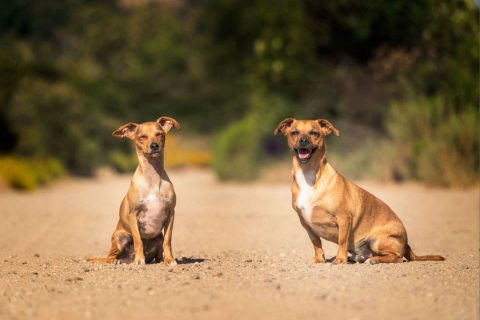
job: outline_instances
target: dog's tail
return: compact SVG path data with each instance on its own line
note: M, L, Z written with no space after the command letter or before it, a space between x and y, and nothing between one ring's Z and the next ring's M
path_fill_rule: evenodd
M102 262L106 263L107 262L107 258L90 258L92 259L87 259L88 262Z
M410 261L443 261L446 259L445 258L439 255L433 255L417 256L415 255L408 244L405 252L404 257Z

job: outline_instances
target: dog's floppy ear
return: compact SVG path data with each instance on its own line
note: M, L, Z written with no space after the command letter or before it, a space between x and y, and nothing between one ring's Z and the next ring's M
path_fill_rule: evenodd
M134 123L129 123L125 125L120 127L120 128L113 132L112 135L116 137L122 137L120 138L127 137L133 139L136 129L138 125Z
M340 132L328 121L323 119L319 119L316 121L318 121L322 129L324 129L326 133L326 135L330 134L332 132L338 137L340 137Z
M179 130L181 129L180 125L178 123L175 119L168 117L160 117L157 121L166 133L173 127L174 127Z
M277 128L275 129L274 134L275 135L277 135L280 130L285 136L287 130L292 124L295 120L294 118L288 118L282 121L281 121Z

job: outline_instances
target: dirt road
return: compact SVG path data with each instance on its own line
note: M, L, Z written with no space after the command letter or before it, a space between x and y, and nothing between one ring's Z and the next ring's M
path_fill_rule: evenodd
M430 189L413 184L391 185L372 183L358 183L390 205L406 225L410 244L416 254L440 254L448 257L445 262L407 262L400 264L367 266L362 264L334 265L312 265L313 248L292 207L289 183L244 185L217 183L209 171L170 171L178 197L173 241L174 254L179 263L174 269L159 263L136 267L129 265L115 266L85 262L86 257L105 257L118 217L118 207L129 186L130 176L109 176L92 180L70 179L32 193L0 191L0 319L9 319L194 319L462 319L479 319L479 189L463 190ZM324 242L328 259L336 255L336 245Z

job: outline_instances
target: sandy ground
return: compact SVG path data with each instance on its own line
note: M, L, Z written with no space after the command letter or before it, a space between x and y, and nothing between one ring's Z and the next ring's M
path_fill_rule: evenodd
M479 319L479 189L461 190L430 189L414 184L395 185L364 182L359 184L389 204L406 225L411 246L416 254L442 254L448 258L445 262L407 262L400 264L367 266L362 264L334 265L312 265L313 249L291 206L290 184L286 183L257 183L253 185L219 184L208 170L170 171L178 197L173 241L174 254L179 264L172 268L159 264L135 267L130 265L115 266L84 261L90 257L105 257L110 245L110 238L118 219L118 207L129 186L130 176L109 176L91 180L68 179L53 186L29 193L0 190L0 319L147 319L289 319L461 319ZM324 242L328 259L336 255L336 245Z

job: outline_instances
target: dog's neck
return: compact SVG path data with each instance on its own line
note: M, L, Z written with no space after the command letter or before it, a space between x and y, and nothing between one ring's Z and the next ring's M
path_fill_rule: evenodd
M142 175L145 180L149 186L159 186L165 173L164 166L164 156L163 152L156 157L148 157L144 155L142 151L137 149L137 154L139 162L139 165L137 170L140 175Z
M327 179L333 175L336 171L329 164L326 159L325 145L321 146L323 147L318 148L311 158L308 163L304 164L300 163L296 155L295 151L292 150L293 166L293 171L294 177L297 173L302 172L306 176L315 177L313 182L311 183L316 184L320 180Z

